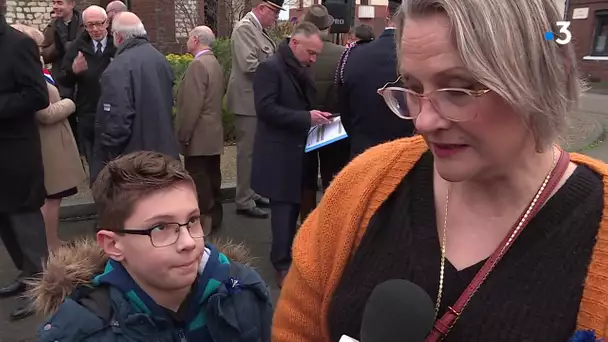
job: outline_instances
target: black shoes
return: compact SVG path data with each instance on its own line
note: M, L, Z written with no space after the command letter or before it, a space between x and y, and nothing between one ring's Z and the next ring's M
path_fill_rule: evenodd
M265 208L269 208L270 206L270 201L269 199L264 197L260 197L259 199L255 200L256 206L258 207Z
M269 217L269 214L265 211L257 207L252 207L254 208L246 209L237 209L236 212L239 215L241 215L253 218L259 218L264 219Z
M33 305L31 299L27 298L18 298L19 306L14 310L10 314L10 320L19 320L27 317L33 314L34 310ZM19 295L25 292L26 286L23 282L21 278L18 278L8 285L4 287L0 288L0 297L11 297Z
M26 288L25 284L24 284L20 278L18 278L15 280L10 284L4 287L0 288L0 297L10 297L18 295L24 292Z
M10 313L10 319L14 321L22 319L34 314L35 312L33 304L30 298L19 298L18 300L19 302L19 306L14 310Z

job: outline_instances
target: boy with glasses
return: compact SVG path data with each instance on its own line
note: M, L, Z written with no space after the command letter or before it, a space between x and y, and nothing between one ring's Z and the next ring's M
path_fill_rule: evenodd
M272 310L268 288L256 272L204 241L207 220L200 215L194 183L179 161L155 152L135 152L109 162L100 174L93 186L93 194L98 210L100 228L97 233L97 242L77 241L71 246L58 250L50 259L45 273L33 290L38 308L46 314L55 313L39 330L39 341L99 341L114 340L139 341L269 341ZM230 246L233 255L244 255L237 247Z

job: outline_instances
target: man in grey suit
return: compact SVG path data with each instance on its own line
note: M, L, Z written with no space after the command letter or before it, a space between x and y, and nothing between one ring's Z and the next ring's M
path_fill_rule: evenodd
M235 25L232 34L232 66L231 73L227 88L227 109L235 115L235 123L237 143L237 182L235 202L238 214L256 218L267 218L269 213L259 208L269 206L269 200L255 193L250 187L253 146L257 124L253 93L253 76L259 64L275 53L276 46L265 30L276 22L283 5L283 0L254 0L254 7L246 16Z

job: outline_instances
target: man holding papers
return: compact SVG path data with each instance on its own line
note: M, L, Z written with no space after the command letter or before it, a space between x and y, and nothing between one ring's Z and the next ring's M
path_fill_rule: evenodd
M291 247L296 228L302 192L303 163L305 144L311 126L328 123L330 114L313 109L316 95L315 87L309 66L314 63L323 46L318 28L313 23L303 22L297 26L291 36L278 46L277 53L259 65L254 77L253 87L255 104L258 122L253 154L252 175L252 189L261 195L270 198L272 237L271 260L277 272L277 280L280 287L291 263Z

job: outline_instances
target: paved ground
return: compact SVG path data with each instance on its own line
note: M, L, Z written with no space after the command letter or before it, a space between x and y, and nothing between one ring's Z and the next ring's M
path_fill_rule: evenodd
M236 243L244 242L253 256L257 257L256 264L257 269L271 288L275 302L278 297L279 291L276 285L273 268L269 261L270 237L269 220L250 219L235 215L235 208L233 203L227 203L223 205L225 211L224 226L221 231L217 234L219 238L230 238ZM35 329L42 321L43 317L33 317L16 322L10 322L7 318L15 303L13 299L0 299L0 342L27 342L34 341ZM91 233L93 229L93 221L89 220L62 222L61 228L62 239ZM17 274L0 240L0 283L7 282L14 278Z
M604 135L608 134L608 95L605 95L588 93L584 95L581 108L586 114L598 120L604 127ZM605 136L603 141L593 145L592 148L582 152L588 155L601 160L608 162L608 143Z

